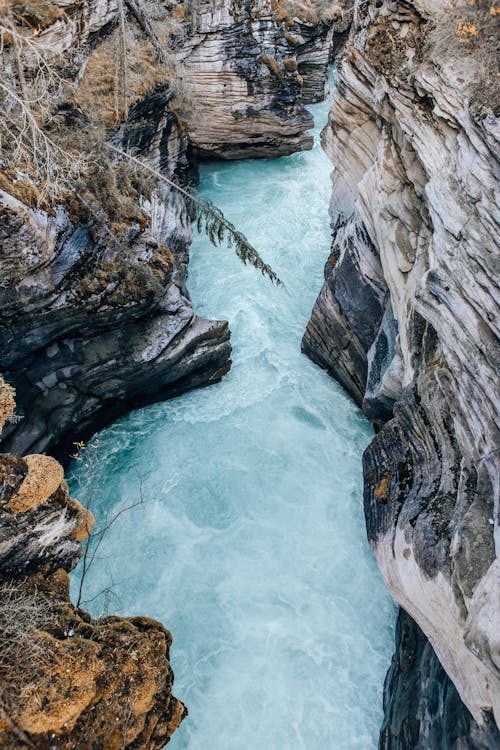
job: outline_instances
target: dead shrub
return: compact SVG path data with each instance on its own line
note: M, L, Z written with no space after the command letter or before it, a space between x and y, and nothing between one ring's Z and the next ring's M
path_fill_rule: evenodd
M278 62L275 58L270 55L262 53L257 57L258 61L262 63L278 78L282 78L283 75Z

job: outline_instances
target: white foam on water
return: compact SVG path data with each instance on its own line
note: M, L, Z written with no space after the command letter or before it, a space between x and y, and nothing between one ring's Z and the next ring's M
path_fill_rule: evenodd
M195 239L188 283L198 313L230 320L234 367L221 383L130 414L100 433L100 459L95 485L100 517L138 499L140 484L146 503L122 515L109 531L85 585L88 600L112 583L114 596L106 601L112 612L152 615L167 625L175 637L170 659L176 676L174 693L188 704L190 714L168 746L174 750L375 750L382 716L382 687L393 646L394 607L383 585L366 540L362 506L361 453L371 438L371 428L341 388L300 353L300 340L320 285L330 242L328 211L331 166L318 144L319 129L326 121L328 104L311 107L317 123L315 149L283 159L210 164L202 168L200 189L246 234L287 285L286 291L275 287L253 269L243 267L228 249L213 249L203 237ZM103 608L103 596L88 604L95 615ZM73 482L75 497L86 493ZM85 486L82 467L75 468Z

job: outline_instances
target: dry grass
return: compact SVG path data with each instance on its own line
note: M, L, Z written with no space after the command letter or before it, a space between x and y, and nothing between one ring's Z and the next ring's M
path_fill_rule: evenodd
M304 22L314 24L339 22L343 20L347 2L347 0L337 0L337 2L332 2L328 0L275 0L274 4L274 8L277 12L276 21L279 24L283 22L289 27L293 25L293 19L296 18Z
M259 62L263 63L277 78L282 78L283 75L278 62L275 58L270 55L266 54L260 54L257 58Z
M36 590L31 591L21 584L12 582L5 582L0 585L0 670L3 680L8 679L9 670L18 666L31 664L31 668L45 659L45 655L35 635L37 629L43 628L53 621L54 615L49 606L47 600L38 594Z
M126 161L113 161L106 146L107 133L105 127L89 123L85 118L77 117L78 122L74 121L70 113L69 117L53 124L56 131L52 134L63 146L67 145L92 155L88 160L87 171L74 184L74 189L66 191L65 202L71 219L75 224L81 222L95 222L96 218L101 223L107 223L113 233L118 236L123 235L134 223L144 228L149 220L147 214L141 209L141 201L143 197L149 198L155 182L150 176Z
M0 432L1 432L6 421L13 413L15 408L15 391L10 385L6 383L0 374Z
M119 73L117 64L118 34L117 30L100 45L91 55L75 96L75 101L92 121L108 127L113 127L121 121L122 115L117 97L118 79ZM158 84L170 81L173 77L172 72L157 63L152 45L148 40L140 36L136 29L131 28L127 38L127 64L128 72L127 101L129 109Z
M64 16L64 10L57 4L48 0L0 0L0 15L4 15L10 12L18 20L20 25L37 29L44 29L52 24L60 18Z
M117 260L102 262L94 268L89 269L89 273L77 283L74 293L75 299L82 302L93 297L101 297L112 307L122 307L143 302L149 298L159 296L170 277L173 267L173 255L165 245L157 245L149 252L149 257L141 261L137 260L123 248Z
M288 58L283 60L283 64L286 70L290 72L292 72L297 71L298 67L298 64L295 58Z
M148 219L139 205L145 178L131 174L130 165L113 166L103 146L107 128L115 127L124 120L130 108L158 84L171 81L174 77L167 53L159 55L158 51L179 28L180 21L175 14L166 14L164 5L157 0L142 0L141 8L146 13L152 32L144 33L130 13L126 20L124 35L117 29L92 52L76 92L71 90L71 76L77 73L68 59L55 59L36 31L54 22L63 13L57 5L41 0L14 1L0 0L0 187L28 206L49 210L54 203L67 202L74 219L83 221L101 214L122 231L137 221L143 227ZM67 113L69 103L80 107L86 118L73 115L73 122L67 122L60 109Z

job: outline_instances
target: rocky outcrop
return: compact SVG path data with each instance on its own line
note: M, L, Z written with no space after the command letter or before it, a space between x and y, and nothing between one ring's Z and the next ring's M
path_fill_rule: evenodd
M184 42L178 54L185 71L184 76L189 85L189 98L193 104L193 111L187 122L189 136L199 156L232 159L251 157L275 157L311 148L313 140L307 131L313 126L312 119L300 102L301 79L298 73L293 47L287 40L285 25L278 25L269 0L252 0L228 3L224 0L199 0L193 22L194 33Z
M84 610L74 607L69 600L69 581L65 571L59 570L50 576L31 576L20 584L0 582L0 637L2 644L0 730L0 748L10 750L36 747L42 750L71 750L94 747L109 750L138 749L151 750L163 748L187 713L183 704L172 696L173 675L169 663L170 633L159 622L143 617L109 617L93 620ZM6 629L2 628L7 617L11 618Z
M384 690L384 719L379 743L380 750L399 750L403 748L433 748L447 750L451 748L489 750L498 747L498 736L494 721L490 716L485 717L486 725L480 728L462 701L455 687L444 671L430 643L416 623L404 610L400 609L396 630L396 651L386 679Z
M78 222L61 207L54 214L28 207L5 191L0 192L3 208L1 262L5 284L0 290L2 309L0 316L0 360L6 380L16 388L20 420L7 427L3 442L4 449L17 452L50 451L67 459L73 441L84 439L99 427L133 408L218 380L230 367L229 331L225 322L203 320L194 314L189 299L182 291L191 232L183 202L167 190L156 190L144 210L147 229L132 221L124 242L101 230L97 237L92 222ZM185 139L168 107L169 93L161 86L131 111L127 125L121 128L115 139L124 148L137 151L153 165L181 178L186 166Z
M110 617L93 620L88 613L70 603L68 572L76 565L82 552L81 543L92 531L94 520L91 512L69 496L61 466L52 458L42 455L21 456L4 454L0 458L0 748L7 750L30 748L65 750L94 747L112 750L162 748L185 716L187 710L172 694L173 675L169 663L170 633L159 623L143 617L124 618ZM13 405L10 392L0 378L0 425L8 417Z
M412 665L387 681L384 748L465 747L497 747L500 716L499 593L500 579L495 537L499 529L499 489L498 308L499 292L494 193L498 188L498 122L492 107L498 96L489 62L494 57L497 17L484 2L452 11L443 4L418 0L396 2L356 2L352 32L337 73L337 85L324 142L334 164L332 208L334 239L322 289L303 340L303 350L344 385L379 430L364 456L365 510L369 539L391 593L423 630L444 669L441 673L429 647L417 636ZM405 724L397 707L403 681L419 680L416 703L411 709L416 725L398 734L393 726ZM451 728L458 710L449 677L471 715L455 736ZM404 653L406 628L400 628L398 659ZM431 700L442 700L440 711L425 709Z
M97 185L89 206L88 184L81 184L77 196L68 196L54 208L22 176L6 168L0 175L0 264L2 268L0 330L0 365L8 382L16 388L18 419L5 427L2 448L19 453L49 451L67 461L74 441L86 439L92 432L130 409L217 381L230 368L230 348L227 322L203 320L194 313L184 286L192 231L183 199L163 184L135 186L140 177L114 167L101 139L93 135L93 110L105 107L105 95L114 96L102 67L110 62L99 50L116 22L117 3L96 1L73 6L32 2L21 7L35 29L36 44L67 55L65 72L79 80L93 66L93 49L98 51L93 80L86 83L87 113L80 108L81 94L59 107L52 127L65 128L70 143L95 138L97 168L86 177ZM130 79L133 98L127 121L113 131L114 145L140 156L149 166L185 185L188 180L187 137L172 106L172 92L166 83L157 83L145 97L134 94L144 84Z
M276 157L311 148L313 137L307 133L314 123L304 104L322 100L326 93L328 67L333 49L342 43L351 18L349 2L331 18L321 20L304 17L276 0L249 0L228 2L224 0L199 0L190 13L191 32L178 48L177 55L182 64L182 75L190 105L187 123L189 137L199 157L230 159L254 157Z
M353 4L350 0L346 2L333 5L333 12L324 21L316 22L311 19L294 16L285 20L285 24L288 30L285 37L294 49L298 65L298 71L303 81L301 95L301 101L308 104L324 101L327 91L328 67L339 53L345 41L352 21Z

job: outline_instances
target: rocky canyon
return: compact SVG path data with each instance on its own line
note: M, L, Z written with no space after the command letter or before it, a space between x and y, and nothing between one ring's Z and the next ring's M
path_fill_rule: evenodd
M272 0L191 0L185 3L130 0L0 2L2 51L0 201L0 439L0 748L125 748L147 750L164 747L188 712L172 692L171 632L148 616L94 618L70 600L68 576L86 551L94 520L85 498L71 499L62 466L97 431L132 410L221 381L231 368L230 322L196 314L189 292L189 257L194 227L205 229L215 244L230 235L239 256L272 273L218 211L196 202L197 169L202 162L283 157L312 148L310 104L326 97L328 68L335 63L334 90L321 142L332 163L331 223L332 243L321 289L302 341L302 351L340 383L376 429L363 458L364 511L368 539L387 587L400 607L393 660L385 684L380 750L493 750L500 746L499 396L498 125L498 50L500 7L490 0L359 0L331 3Z

